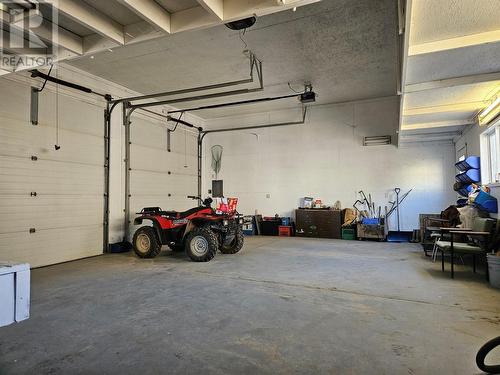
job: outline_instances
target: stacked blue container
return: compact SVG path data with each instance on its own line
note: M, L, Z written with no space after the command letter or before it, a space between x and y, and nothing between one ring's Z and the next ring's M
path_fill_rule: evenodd
M457 181L454 185L454 190L463 197L467 197L469 192L473 189L471 184L475 183L479 183L481 179L480 166L480 156L470 156L465 159L456 163L455 166L460 172L456 175L456 181Z

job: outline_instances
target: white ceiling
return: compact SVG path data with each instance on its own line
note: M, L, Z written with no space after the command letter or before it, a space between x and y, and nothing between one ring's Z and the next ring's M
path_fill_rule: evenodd
M173 13L193 8L199 5L199 3L195 0L155 0L156 2L164 8L171 13Z
M448 134L448 139L453 139L474 122L477 113L487 105L487 100L500 90L500 26L500 1L494 0L412 0L410 32L409 55L406 59L407 65L403 102L402 139L418 138L424 140L426 132L433 138L436 131ZM420 125L420 131L415 130Z
M497 30L499 26L499 11L500 5L498 0L414 0L412 7L412 18L410 40L412 45L433 41L446 39L489 31Z
M257 22L243 37L248 46L263 62L265 91L258 95L228 98L223 101L238 100L246 98L291 93L286 83L290 81L296 90L303 89L303 82L311 81L318 96L318 103L326 103L396 95L396 21L394 0L325 0L321 2L297 8L296 12L290 10L258 18ZM238 34L222 25L208 29L170 35L157 39L95 54L94 60L87 56L70 61L74 66L142 93L148 93L192 87L248 77L248 61L242 53L245 46ZM195 113L203 117L210 118L297 106L297 101L293 99L288 101ZM208 103L206 102L184 103L183 108Z

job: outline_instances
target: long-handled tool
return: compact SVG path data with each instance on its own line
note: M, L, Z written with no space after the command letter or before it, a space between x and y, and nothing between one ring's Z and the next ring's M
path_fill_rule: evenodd
M400 201L399 196L401 189L399 188L395 188L394 191L396 194L395 207L397 214L397 231L389 231L387 239L388 242L410 242L413 232L411 231L401 231L400 224L400 205L404 199L411 191L411 190L406 193L404 197ZM391 211L387 214L390 215Z
M401 199L400 199L396 202L388 202L392 205L387 215L389 216L396 210L396 206L401 204L411 192L414 189L410 189L409 191L402 195Z

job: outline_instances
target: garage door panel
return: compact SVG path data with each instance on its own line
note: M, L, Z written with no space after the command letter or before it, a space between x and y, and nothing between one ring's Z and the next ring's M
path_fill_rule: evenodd
M197 139L190 133L186 134L180 126L171 138L171 153L167 149L167 137L166 124L160 124L133 117L131 128L131 165L130 178L131 236L137 228L133 226L133 219L140 210L145 207L160 207L166 210L184 211L195 206L197 202L187 198L188 195L197 195Z
M103 108L72 98L60 95L57 112L55 105L55 95L47 90L40 94L39 125L33 127L29 120L30 86L15 84L4 79L0 88L0 213L0 260L26 262L34 266L48 265L102 253L103 244L104 154L104 139ZM56 141L56 115L58 113L59 141ZM56 142L61 146L60 150L53 149ZM29 233L32 227L36 233Z
M104 140L102 135L99 137L83 133L64 130L60 129L59 134L59 144L62 148L56 151L54 148L56 141L56 135L55 128L44 126L35 126L31 134L34 155L47 159L68 162L97 165L103 166L104 148Z
M4 115L0 114L0 154L5 155L24 155L30 152L31 148L31 143L27 141L29 138L33 125L27 123Z
M36 267L68 261L85 257L102 254L102 235L95 235L102 232L102 226L96 225L86 227L70 228L66 228L50 230L41 230L31 234L22 232L7 234L0 234L0 259L5 259L16 262L29 263L31 267Z
M66 96L59 96L59 111L56 112L56 97L54 93L44 91L39 98L39 123L44 127L48 126L55 127L56 121L56 113L60 130L74 131L96 136L102 136L104 124L104 109L92 104Z
M131 150L131 169L147 170L165 173L169 171L173 173L184 173L188 170L195 174L197 173L197 155L186 155L173 152L168 153L166 150L154 149L137 145L132 145ZM187 168L183 167L187 164Z
M163 149L167 150L167 123L159 123L148 121L140 117L132 116L131 121L132 124L130 129L131 139L133 144L140 144L140 145Z
M103 205L101 197L87 198L83 200L72 197L64 198L60 196L38 196L36 197L21 197L14 199L4 198L0 197L0 209L2 213L0 216L0 233L6 233L22 231L29 231L29 228L41 229L71 227L95 225L101 221L103 217Z
M0 169L2 177L0 181L0 196L4 194L29 195L32 191L40 194L83 195L103 196L104 190L103 182L99 183L102 178L103 172L101 166L75 165L67 163L42 160L34 161L27 158L23 159L12 157L4 157L0 156Z
M167 140L167 123L156 123L133 117L132 119L131 134L132 143L138 145L142 146L167 150L168 145ZM175 132L171 133L170 138L170 142L171 150L183 154L187 147L188 153L196 153L197 147L197 134L190 131L187 131L180 125ZM169 121L168 128L172 129L176 124Z
M194 176L188 175L169 175L152 173L136 171L132 171L131 176L131 190L132 194L152 194L157 195L166 194L164 195L182 193L195 194L195 191L190 189L197 189L197 184Z
M30 103L31 89L29 86L10 81L3 79L1 84L2 86L0 92L0 103L2 103L0 110L0 116L7 116L11 118L15 118L28 124L30 120L29 103Z

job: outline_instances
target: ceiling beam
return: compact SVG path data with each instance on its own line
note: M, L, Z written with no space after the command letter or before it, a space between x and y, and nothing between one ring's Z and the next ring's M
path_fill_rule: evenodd
M500 41L500 29L497 30L468 35L447 39L412 45L409 49L409 56L412 56L437 52L448 50L480 45L490 43L494 43Z
M430 129L447 127L464 126L471 125L475 124L475 120L471 119L467 119L468 120L445 121L429 122L425 123L405 124L401 127L401 130L409 130Z
M119 2L126 6L133 11L147 22L157 27L163 31L167 33L171 33L171 15L166 10L153 0L119 0Z
M447 88L459 86L497 81L500 81L500 72L494 72L483 74L471 75L433 81L410 84L405 86L405 93L411 93L443 88Z
M215 16L220 20L224 20L224 0L197 0L200 5L206 10Z
M30 28L30 31L45 42L51 43L52 45L66 49L79 55L83 55L83 38L51 23L44 19L42 23L36 21L44 17L39 10L33 9L28 12L24 12L11 18L11 25L23 31L26 20L34 25L39 24L41 25L35 28Z
M438 113L454 112L471 111L475 111L485 106L483 101L476 101L478 102L473 102L454 104L450 104L434 106L413 108L410 109L406 108L403 114L405 116L409 116L424 115Z
M123 26L118 23L111 18L85 3L86 2L75 0L59 0L53 3L53 4L59 11L73 20L103 36L110 39L122 46L125 42Z
M172 19L172 33L177 33L190 30L190 31L202 29L214 26L220 24L221 22L218 18L211 13L207 12L203 7L199 6L192 8L178 12L172 14L171 21Z
M122 26L80 0L58 0L58 9L64 14L88 28L93 30L97 33L83 37L83 55L88 56L124 45L165 37L165 31L149 22L141 21L135 24ZM222 20L201 6L197 6L192 8L170 14L170 33L198 30L216 26L228 21L226 19ZM231 9L240 9L239 14L246 15L239 18L244 18L255 14L260 15L273 13L321 1L322 0L286 0L285 6L278 0L226 0L225 5L229 5ZM77 54L69 52L57 60L61 61L79 58ZM143 4L146 0L118 0L132 4ZM138 6L137 9L145 9ZM234 3L237 7L230 5Z

